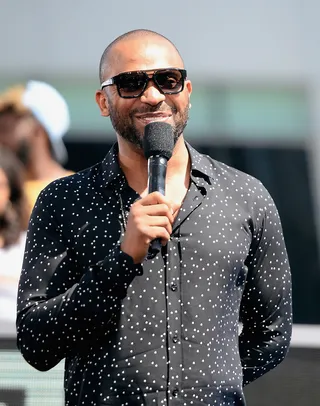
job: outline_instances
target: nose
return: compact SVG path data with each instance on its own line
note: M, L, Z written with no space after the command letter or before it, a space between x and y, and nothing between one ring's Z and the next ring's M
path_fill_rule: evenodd
M142 102L151 105L156 105L160 103L165 100L165 95L159 91L159 90L155 85L153 81L149 81L149 82L144 92L140 97L141 101Z

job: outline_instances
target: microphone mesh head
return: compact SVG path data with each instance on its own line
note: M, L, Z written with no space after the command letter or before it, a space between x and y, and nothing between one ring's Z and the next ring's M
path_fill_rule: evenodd
M173 129L171 125L167 123L163 122L156 121L150 123L145 126L143 142L144 155L148 159L153 156L162 156L168 160L171 158L174 145Z

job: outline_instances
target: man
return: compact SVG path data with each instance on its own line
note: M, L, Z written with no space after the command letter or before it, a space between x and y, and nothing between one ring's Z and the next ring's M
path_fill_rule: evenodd
M70 119L68 107L65 100L57 90L47 83L36 81L29 81L23 86L15 86L0 94L0 144L12 150L20 159L25 166L27 178L25 185L25 191L29 202L30 212L41 190L53 180L71 174L61 166L67 161L67 152L62 139L70 127Z
M110 117L117 136L117 142L102 162L73 176L53 182L40 194L31 219L18 299L18 346L26 360L38 370L49 370L65 357L65 405L244 405L243 386L267 372L283 360L289 345L291 334L291 286L289 265L277 210L269 194L257 180L195 151L183 138L183 131L187 123L192 85L186 74L180 54L170 41L157 33L145 30L136 30L123 35L110 44L102 55L100 66L101 89L95 94L102 116ZM147 191L148 170L142 147L145 125L153 121L164 121L173 126L175 142L172 158L168 161L165 196ZM162 251L152 258L147 255L151 240L161 238ZM239 318L243 326L240 338L238 334Z

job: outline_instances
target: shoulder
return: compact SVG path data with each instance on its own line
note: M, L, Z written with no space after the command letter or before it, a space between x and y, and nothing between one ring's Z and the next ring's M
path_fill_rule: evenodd
M215 184L219 184L221 187L225 186L234 189L238 189L249 194L254 194L256 195L268 193L267 189L260 180L253 176L240 170L235 168L215 159L210 156L205 154L201 154L203 162L205 162L206 166L206 173L212 180Z
M91 186L95 181L97 176L99 176L101 167L101 163L98 164L67 176L59 178L49 183L42 191L40 195L42 197L51 195L55 193L76 193L82 190Z
M200 153L189 144L187 142L187 146L191 157L192 165L192 169L200 172L208 177L213 188L217 191L234 199L241 204L252 206L256 202L258 201L260 206L273 200L272 199L269 192L260 180L251 175L217 160L206 154Z
M33 219L40 214L42 215L46 212L51 213L53 212L58 213L72 207L75 203L81 201L84 197L94 193L96 180L100 176L101 162L91 167L64 177L55 180L49 183L39 194L33 208L32 215Z
M210 177L210 182L214 191L219 191L219 195L221 196L229 202L232 200L235 204L243 208L250 213L252 217L257 219L271 212L277 215L277 209L274 201L269 191L266 187L260 180L253 176L204 154L201 154L202 167L205 168L206 175Z

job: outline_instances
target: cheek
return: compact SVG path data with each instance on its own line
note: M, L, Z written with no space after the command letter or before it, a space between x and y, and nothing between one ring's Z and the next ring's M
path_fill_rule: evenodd
M184 93L179 93L181 94L176 95L176 97L172 97L171 101L167 103L170 105L179 113L182 114L188 109L190 103L190 99L188 94Z
M130 121L136 113L140 111L139 108L140 107L136 108L135 103L130 100L123 99L123 102L122 100L117 102L118 103L109 103L109 107L110 113L111 114L119 119L124 122Z

